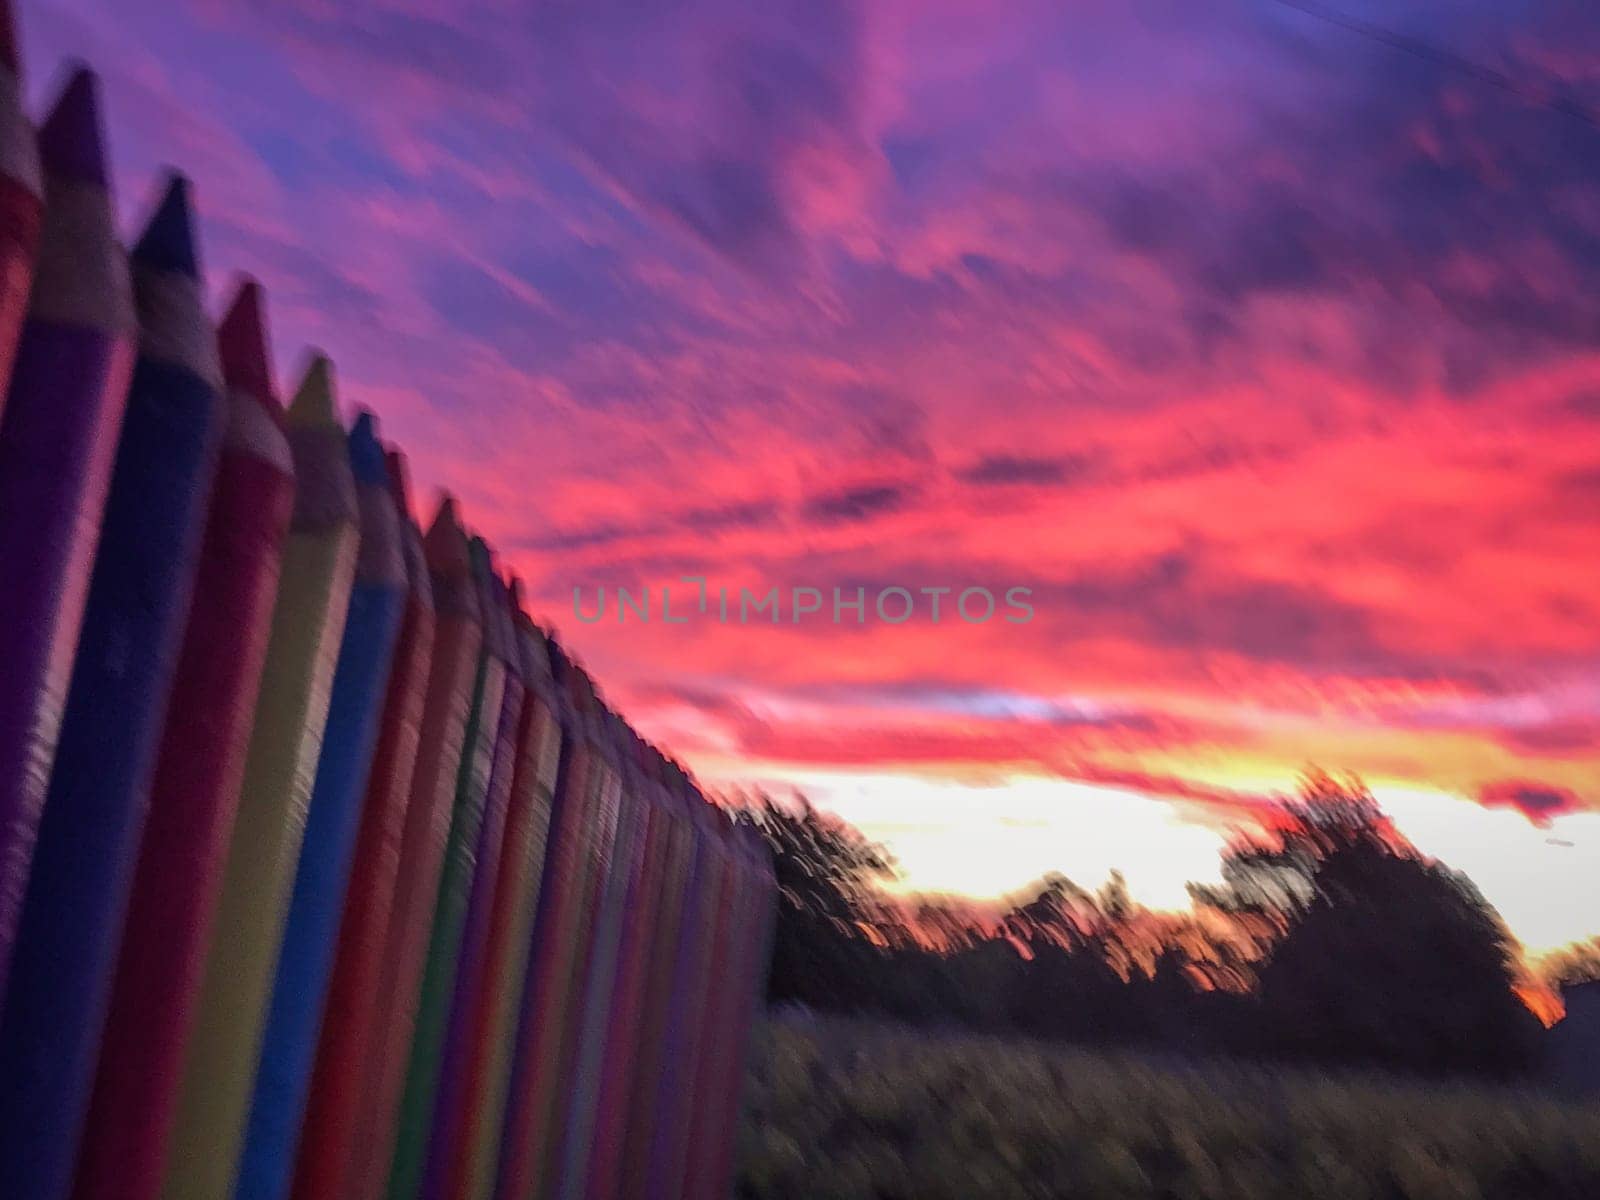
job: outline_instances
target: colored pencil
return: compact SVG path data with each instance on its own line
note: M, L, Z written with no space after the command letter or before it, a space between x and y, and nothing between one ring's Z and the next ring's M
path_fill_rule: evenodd
M575 677L581 685L588 734L593 750L591 797L594 812L585 851L587 862L578 901L578 917L571 934L574 942L571 975L562 984L565 994L538 1096L540 1117L532 1142L537 1172L532 1185L534 1196L551 1196L558 1185L566 1127L578 1101L586 1033L591 1010L589 980L613 961L608 926L612 911L609 898L624 814L620 776L610 735L609 714L597 697L592 680L580 671Z
M402 516L408 599L384 704L383 717L360 820L295 1171L294 1195L336 1195L340 1189L318 1181L331 1158L340 1160L331 1173L341 1182L347 1174L347 1147L381 973L384 942L394 895L406 809L421 739L423 711L435 633L433 594L419 530L411 519L402 460L392 451L387 460L396 507Z
M472 569L470 547L458 521L454 501L445 498L424 542L436 607L437 627L417 760L400 851L400 864L383 957L383 973L358 1095L350 1101L356 1114L353 1133L317 1131L319 1157L312 1189L298 1194L342 1200L376 1200L388 1184L400 1096L404 1083L448 830L475 697L483 629L480 599Z
M593 1200L611 1200L615 1196L625 1147L626 1124L635 1081L635 1068L645 1052L641 1041L645 1029L656 918L665 901L664 882L674 834L672 809L666 804L659 781L646 771L645 745L627 729L625 770L647 813L640 868L632 883L624 908L624 927L619 952L615 991L606 1032L594 1121L583 1176L582 1195Z
M282 1200L288 1192L350 865L395 645L406 601L406 572L400 530L383 451L370 413L361 414L349 436L349 459L360 510L360 545L323 736L257 1070L235 1196L242 1200Z
M37 145L32 125L22 109L20 64L10 0L0 0L0 414L4 408L6 387L9 381L17 342L25 316L40 231L42 212L42 184Z
M258 284L246 282L217 329L224 382L226 425L201 546L194 593L201 598L189 614L151 787L151 801L138 858L73 1195L76 1200L152 1200L157 1195L176 1108L183 1052L193 1015L260 682L294 491L293 467L273 386Z
M432 1095L432 1117L420 1193L429 1200L440 1200L449 1193L462 1148L461 1139L477 1100L472 1079L472 1043L477 1035L478 1009L486 990L485 967L490 949L490 931L518 758L518 741L526 695L526 679L522 669L522 644L516 630L520 601L504 582L492 579L502 647L506 653L506 691L494 745L494 761L483 812L459 952L451 988L450 1007Z
M680 1200L687 1157L692 1098L711 980L712 961L727 864L722 826L713 807L691 786L688 793L696 839L695 870L679 940L677 963L666 1025L663 1069L656 1090L656 1114L644 1191L649 1200Z
M409 521L401 465L387 460L369 415L346 435L336 416L330 363L317 356L286 415L274 396L258 287L247 283L214 337L205 325L185 184L175 179L130 264L114 235L94 75L77 70L36 139L21 112L9 0L0 3L0 561L22 567L0 594L0 1191L48 1200L491 1200L718 1200L729 1189L743 1069L771 946L775 882L761 835L732 821L601 702L593 681L528 620L481 539L467 540L447 499L424 540Z
M162 725L186 618L222 426L220 379L214 335L202 307L185 180L174 179L132 256L133 283L140 322L140 351L130 387L56 758L26 893L0 1029L0 1175L17 1194L48 1200L68 1194L118 950Z
M486 816L493 800L502 731L502 712L509 698L520 705L520 684L508 677L511 655L503 590L495 580L486 543L476 537L472 543L473 570L484 618L484 636L468 729L429 938L388 1186L390 1200L419 1196L423 1186L434 1106L471 897L473 878ZM509 789L509 762L503 774Z
M606 1047L614 1008L633 1008L635 969L632 960L637 948L636 928L642 926L639 913L629 913L629 901L636 902L643 878L650 831L650 799L632 765L636 755L626 723L613 712L608 714L605 728L616 785L618 812L615 837L605 854L602 887L590 942L576 1052L569 1085L562 1091L568 1098L558 1154L553 1156L546 1173L548 1194L581 1200L587 1189L587 1167L597 1116Z
M491 1200L500 1135L511 1081L517 1014L530 953L530 942L549 838L551 813L561 750L561 730L545 636L519 608L515 613L526 693L518 737L518 758L496 889L476 1035L471 1049L466 1094L471 1098L448 1193L455 1200Z
M732 1136L741 1082L730 1073L738 1055L738 1031L742 1025L747 996L743 980L755 923L751 894L754 884L752 864L744 838L723 812L718 813L723 826L726 867L710 973L711 987L705 1014L694 1084L689 1103L690 1115L682 1192L685 1197L707 1196L715 1163L721 1160L720 1146Z
M593 694L587 679L552 643L552 664L563 723L561 760L551 818L550 836L533 931L513 1065L511 1090L502 1135L495 1195L500 1200L521 1200L533 1194L546 1151L545 1142L557 1099L556 1089L567 1026L577 1005L580 973L599 847L606 837L601 801L606 776L592 722Z
M608 897L614 873L612 869L623 818L621 783L609 734L609 714L597 698L591 679L584 675L590 735L595 745L596 772L594 833L588 848L589 866L580 902L573 975L567 983L568 995L545 1093L544 1117L537 1136L539 1170L533 1193L541 1197L553 1196L558 1185L566 1130L580 1091L580 1070L591 1008L589 985L609 944L604 923L610 915Z
M126 257L115 236L94 75L80 68L73 76L39 133L46 197L39 257L0 428L0 559L6 577L0 589L0 918L0 992L3 996L21 905L59 733L134 354L135 317Z
M731 1032L734 1050L721 1091L723 1103L719 1118L722 1135L713 1143L717 1151L702 1193L708 1197L725 1198L732 1193L737 1129L751 1052L751 1035L757 1014L763 1009L776 919L777 887L770 850L761 835L748 823L741 823L737 831L742 837L747 858L749 926L743 946L745 958L737 983L742 993L742 1006L737 1024Z
M489 986L485 976L494 906L519 754L519 738L527 689L521 642L517 629L521 599L499 579L493 581L502 642L507 658L506 683L494 758L454 978L447 1027L433 1092L433 1109L422 1190L425 1200L441 1200L450 1193L471 1106L478 1100L472 1086L473 1042L477 1034L480 1006Z
M664 1070L669 1012L688 894L694 883L696 845L690 810L677 769L653 749L645 753L647 773L655 783L669 836L664 860L659 900L649 932L649 957L634 1072L635 1084L629 1099L618 1161L610 1165L614 1184L602 1174L596 1185L596 1197L618 1194L632 1200L643 1198L655 1125L657 1090L653 1083Z
M344 434L335 413L331 364L319 355L312 362L285 418L298 486L263 678L199 1005L186 1054L184 1078L163 1193L170 1200L215 1200L233 1187L275 964L285 923L289 892L329 705L332 679L348 605L358 546L358 508Z

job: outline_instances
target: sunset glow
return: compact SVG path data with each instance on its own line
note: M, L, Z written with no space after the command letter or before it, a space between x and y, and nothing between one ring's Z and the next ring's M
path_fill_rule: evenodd
M411 456L420 496L447 487L525 581L530 601L636 724L715 786L799 790L891 849L906 888L995 898L1056 870L1092 888L1117 868L1147 905L1182 907L1186 882L1215 879L1218 849L1309 763L1360 774L1414 843L1468 874L1535 953L1600 931L1600 129L1537 100L1543 94L1600 105L1600 25L1577 4L1344 3L1528 85L1514 93L1267 0L1217 4L941 0L528 4L507 0L185 0L164 6L38 0L24 25L30 63L85 55L103 64L125 229L133 228L161 164L177 161L196 178L212 287L247 269L267 286L281 365L315 344L336 358L347 402L372 408ZM716 590L817 588L828 596L815 619L730 621L691 609L689 576ZM870 598L890 587L985 587L1002 601L992 620L877 620ZM685 621L576 617L573 595L670 587ZM831 589L868 595L866 619L832 620ZM1032 620L1002 619L1011 587L1030 588Z

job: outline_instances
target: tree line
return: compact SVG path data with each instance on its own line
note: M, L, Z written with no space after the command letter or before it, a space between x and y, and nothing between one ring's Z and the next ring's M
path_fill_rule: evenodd
M780 895L768 999L837 1012L881 1014L908 1021L1201 1055L1264 1057L1343 1067L1377 1067L1425 1075L1518 1076L1537 1063L1543 1026L1529 1005L1536 996L1514 937L1469 879L1419 852L1400 834L1359 779L1310 770L1294 796L1277 804L1259 830L1237 831L1223 855L1220 885L1190 885L1193 907L1186 913L1155 913L1134 904L1119 874L1093 892L1061 876L1046 877L996 917L950 901L890 899L877 886L892 876L893 860L849 825L804 803L749 797L745 812L774 850ZM1600 955L1576 952L1566 968L1574 979L1595 971Z

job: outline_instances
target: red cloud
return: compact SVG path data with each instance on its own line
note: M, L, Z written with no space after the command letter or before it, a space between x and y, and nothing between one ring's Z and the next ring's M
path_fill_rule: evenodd
M1493 807L1509 807L1517 809L1534 825L1544 827L1549 826L1553 818L1566 812L1577 811L1584 807L1578 795L1571 790L1531 781L1503 780L1485 786L1479 794L1480 803Z
M1384 48L1285 39L1258 13L1167 4L1158 23L1118 5L688 1L664 7L600 0L546 21L525 5L194 1L102 7L92 25L45 3L24 24L31 62L85 53L106 71L111 141L125 200L168 160L195 175L212 287L241 267L265 281L283 365L314 341L337 358L348 403L372 406L411 456L420 490L445 485L530 585L530 598L645 725L669 721L689 752L929 773L1017 765L1242 815L1311 759L1402 785L1446 787L1543 821L1573 809L1600 768L1597 470L1600 463L1599 161L1570 120L1441 71L1384 70ZM1033 586L1030 625L587 625L570 616L573 586L664 586L690 573L733 587ZM1553 2L1519 6L1517 37L1490 8L1451 27L1453 46L1529 81L1593 79L1600 46ZM918 711L917 690L1020 696L1001 711ZM1052 704L1121 714L1106 720L1037 719Z

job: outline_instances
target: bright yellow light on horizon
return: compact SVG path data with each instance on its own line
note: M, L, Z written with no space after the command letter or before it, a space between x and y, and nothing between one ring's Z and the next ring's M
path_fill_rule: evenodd
M981 783L902 772L878 772L740 763L705 764L708 779L750 780L755 773L768 788L794 788L887 848L896 858L900 874L888 890L898 893L944 893L986 900L1013 895L1050 873L1058 873L1091 890L1099 887L1113 870L1121 870L1136 901L1156 909L1183 909L1189 905L1187 882L1216 882L1226 834L1185 814L1183 805L1133 791L1021 773ZM1535 827L1514 809L1490 809L1452 793L1376 783L1373 794L1417 848L1467 874L1535 956L1600 933L1600 812L1558 815L1548 828Z
M1113 870L1122 870L1134 899L1152 908L1180 908L1188 906L1187 882L1216 881L1223 837L1216 831L1183 819L1174 805L1120 789L1039 776L1014 775L987 785L901 774L836 771L809 768L781 772L781 778L825 810L835 813L893 853L900 871L891 891L947 893L989 900L1015 893L1049 873L1059 873L1090 889L1099 888Z
M1532 954L1540 954L1600 934L1600 813L1588 812L1560 814L1546 827L1533 826L1520 812L1509 808L1488 808L1448 792L1375 784L1373 793L1401 830L1420 850L1467 874Z

